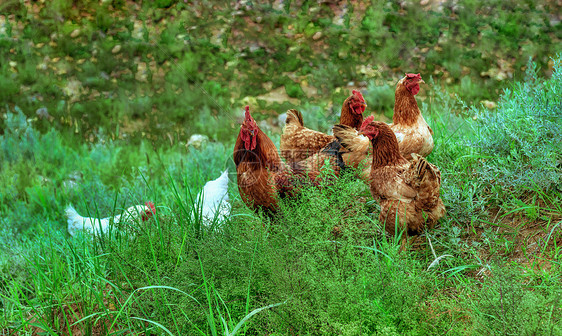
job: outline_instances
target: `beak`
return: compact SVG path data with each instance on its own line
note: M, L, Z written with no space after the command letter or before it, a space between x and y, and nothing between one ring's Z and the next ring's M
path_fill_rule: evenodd
M418 83L422 83L425 84L425 81L422 79L421 78L418 82Z
M367 106L367 105L364 101L363 103L362 101L361 106L366 108Z

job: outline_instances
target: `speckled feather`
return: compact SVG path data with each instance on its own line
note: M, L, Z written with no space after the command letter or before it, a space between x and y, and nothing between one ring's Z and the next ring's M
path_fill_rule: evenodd
M287 111L287 117L280 144L281 154L288 163L292 163L302 161L320 150L330 143L335 140L335 137L327 134L304 127L301 112L293 109Z
M400 154L396 138L389 126L381 122L375 122L371 124L379 132L372 140L373 156L370 179L371 183L371 193L374 198L379 201L381 208L380 221L385 224L386 231L394 235L395 231L396 218L401 227L407 228L408 234L422 233L424 227L433 227L439 218L445 215L445 208L439 195L440 191L441 176L438 168L419 155L413 153L412 161L408 161Z
M320 185L322 181L318 178L321 176L331 180L333 182L342 170L346 168L340 151L341 147L340 143L336 140L335 140L319 151L306 159L299 162L293 163L294 173L307 176L309 180L313 182L314 185ZM332 170L333 174L321 174L328 168Z
M421 80L421 75L408 74L398 82L395 92L395 100L393 122L390 126L396 135L399 142L400 153L407 159L411 159L411 154L416 153L425 157L429 155L433 150L434 144L432 136L433 132L423 117L417 103L415 96L413 92L417 93L419 89L419 84L408 84L409 76Z
M352 167L356 168L363 167L360 177L363 181L368 182L371 169L370 163L371 145L370 140L365 136L359 133L355 128L345 125L334 125L333 130L334 135L338 140L346 151L342 151L342 157L346 165Z
M291 163L304 160L320 150L335 140L335 137L321 132L309 129L304 126L302 115L299 111L292 109L287 112L286 124L283 130L280 146L282 157L289 163ZM366 105L363 96L359 91L353 90L352 94L343 102L340 118L340 124L347 125L356 128L360 126L363 121L363 115Z

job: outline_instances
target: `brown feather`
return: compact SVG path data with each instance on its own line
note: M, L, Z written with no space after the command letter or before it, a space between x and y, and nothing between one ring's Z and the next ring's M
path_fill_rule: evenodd
M421 156L413 154L413 161L409 162L400 153L397 140L389 126L381 122L372 122L366 132L371 139L373 150L373 154L370 179L371 179L371 195L379 201L381 207L380 220L391 235L396 231L396 223L400 224L400 228L407 229L408 234L422 233L424 227L433 227L439 218L445 214L445 208L439 196L441 178L439 169Z
M347 166L361 169L361 173L359 174L359 178L368 183L371 169L371 142L367 137L361 134L354 128L344 125L335 125L333 128L334 135L345 149L341 151L342 157L345 164Z
M417 121L418 116L420 113L418 105L414 95L409 91L403 83L402 79L397 85L395 92L395 101L393 119L393 124L401 124L411 126Z
M296 110L292 109L287 112L287 118L285 126L282 133L280 147L283 158L289 163L301 161L307 158L320 150L330 143L335 140L335 137L304 127L302 120L302 114Z
M321 132L309 129L304 126L301 112L293 109L287 111L287 115L286 124L283 130L280 147L282 157L289 163L292 163L304 160L320 150L335 140L335 137ZM356 128L360 126L363 121L363 117L362 113L355 113L352 106L356 106L356 110L361 112L365 110L366 105L362 96L359 92L354 90L352 94L343 102L340 118L340 124L347 125Z
M346 165L356 167L363 162L365 158L369 155L370 149L370 142L368 138L360 134L356 129L349 126L343 125L335 125L333 128L334 135L345 149L347 149L349 153L348 158L346 161Z
M324 177L331 182L335 182L335 180L339 174L343 166L343 163L340 156L338 157L339 153L322 150L314 154L305 160L295 163L294 168L294 173L307 176L309 180L313 182L313 185L320 186L323 180L318 177ZM329 174L330 170L334 174Z
M434 145L432 136L433 132L423 117L420 110L415 97L407 87L408 75L398 82L395 92L395 100L393 122L390 127L401 139L399 143L400 152L406 159L412 159L411 153L416 153L425 157L430 154L433 149Z

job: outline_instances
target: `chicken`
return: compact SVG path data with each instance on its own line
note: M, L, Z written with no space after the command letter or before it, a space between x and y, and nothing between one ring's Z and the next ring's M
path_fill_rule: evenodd
M362 132L371 142L373 150L370 178L371 195L380 202L381 210L379 219L385 226L386 231L392 234L406 228L409 235L421 233L425 227L432 228L435 224L445 213L445 207L440 197L441 174L438 168L419 155L413 153L411 162L407 160L399 151L399 145L395 135L389 126L383 122L373 121L363 127ZM398 229L394 224L398 222L401 225Z
M101 219L97 218L85 217L80 216L74 208L70 205L67 206L65 212L67 219L68 227L68 231L71 236L76 236L79 231L84 231L94 235L99 235L99 233L107 234L111 223L115 224L126 223L131 224L139 220L139 218L143 221L147 220L156 213L155 205L151 202L146 202L145 205L138 205L130 207L123 212L123 213L111 218L110 217Z
M292 109L287 112L286 124L282 132L280 147L282 156L288 163L292 163L304 160L328 145L335 140L335 137L327 134L304 127L302 115L299 111ZM362 95L359 91L353 90L352 93L343 103L340 117L340 124L347 125L356 128L360 126L363 120L363 113L367 105Z
M390 126L392 130L395 134L399 144L400 152L406 159L411 159L413 153L426 157L432 152L434 145L432 136L433 132L423 117L414 96L420 91L419 83L425 83L422 79L420 74L407 74L397 84L395 92L395 100L393 122Z
M319 186L322 180L318 178L325 163L332 167L337 175L342 164L341 157L338 153L339 147L338 143L330 145L306 160L295 163L291 166L284 163L279 155L275 146L269 137L263 133L249 112L249 106L245 107L245 117L235 144L233 156L237 171L237 182L241 198L247 206L255 210L262 209L268 214L276 213L279 198L294 195L299 184L310 182Z
M283 189L283 185L287 184L291 174L289 167L285 165L278 153L276 148L271 139L264 134L250 114L248 105L245 110L245 117L235 144L233 156L237 171L237 182L240 194L245 204L254 210L261 209L267 212L274 212L277 207L277 193Z
M197 196L192 214L192 219L200 218L202 223L206 226L210 225L216 220L217 223L221 223L230 216L231 206L229 202L228 189L229 178L228 177L228 170L226 170L216 179L208 182L204 185L203 189Z

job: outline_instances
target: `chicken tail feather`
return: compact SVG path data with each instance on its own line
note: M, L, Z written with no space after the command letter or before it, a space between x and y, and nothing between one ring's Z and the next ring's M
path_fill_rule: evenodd
M352 166L357 168L359 164L365 160L371 150L370 140L365 136L360 134L357 130L352 127L344 125L335 125L332 132L344 150L339 151L345 155L344 160L347 166Z
M333 128L333 133L336 138L340 143L342 147L352 152L359 152L367 154L369 150L370 146L370 142L368 138L360 133L354 128L349 126L343 125L334 125Z
M413 163L411 167L411 180L418 193L417 201L420 208L428 210L436 207L439 201L440 179L440 173L437 167L428 162L425 158L414 153L413 156Z
M358 135L358 132L352 127L345 125L338 124L338 125L333 126L332 130L334 135L343 147L349 149L353 146L354 141Z
M66 217L70 220L73 220L77 218L81 218L81 217L77 212L72 205L68 204L65 209L65 213Z
M424 157L417 154L416 153L412 153L413 162L415 162L415 173L416 179L420 185L425 181L431 180L432 181L436 181L440 183L440 179L438 173L437 168L429 163Z
M292 124L296 124L299 126L304 126L303 117L301 112L295 109L291 109L287 111L286 125Z
M338 140L334 140L329 144L322 149L321 153L331 156L335 157L335 164L342 170L346 168L341 152L342 145L341 144Z

